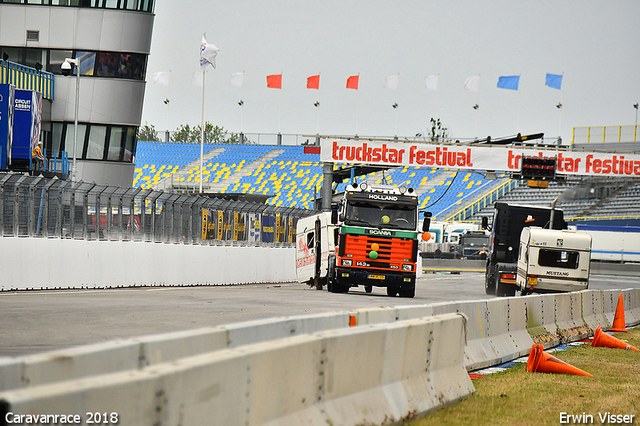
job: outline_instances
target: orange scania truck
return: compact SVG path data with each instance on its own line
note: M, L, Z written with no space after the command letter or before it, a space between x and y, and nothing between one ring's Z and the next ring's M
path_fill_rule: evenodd
M364 286L366 292L371 293L374 286L385 287L389 296L414 297L418 260L418 238L429 229L431 213L425 212L425 217L420 227L418 216L418 197L413 189L388 185L373 185L363 182L348 185L341 200L333 206L331 212L322 212L299 220L297 225L296 266L298 281L314 286L320 290L326 285L328 290L335 293L347 293L351 287Z

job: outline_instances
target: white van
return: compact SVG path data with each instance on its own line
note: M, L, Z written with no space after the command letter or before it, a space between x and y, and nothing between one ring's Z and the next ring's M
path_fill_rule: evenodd
M297 224L296 237L296 271L298 281L321 289L326 282L328 267L328 258L329 252L335 251L336 242L335 238L337 227L331 224L331 212L324 212L319 214L299 219Z
M541 293L577 291L587 289L589 280L591 249L591 235L578 231L544 229L537 227L524 227L521 233L517 265L517 273L516 282L522 294L533 292Z

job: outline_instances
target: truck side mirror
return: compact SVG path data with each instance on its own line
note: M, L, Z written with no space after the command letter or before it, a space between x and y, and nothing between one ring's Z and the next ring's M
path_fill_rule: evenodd
M482 218L481 225L481 229L487 229L488 227L488 218L487 216L483 216Z
M331 213L331 223L332 225L336 225L338 222L338 212L337 208L332 208Z
M429 230L432 213L430 212L425 212L424 217L422 228L422 232L428 232Z

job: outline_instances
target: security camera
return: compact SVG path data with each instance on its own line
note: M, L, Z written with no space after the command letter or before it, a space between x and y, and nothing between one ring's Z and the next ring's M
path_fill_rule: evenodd
M61 71L62 75L67 76L69 76L71 73L72 67L70 63L66 61L61 64Z

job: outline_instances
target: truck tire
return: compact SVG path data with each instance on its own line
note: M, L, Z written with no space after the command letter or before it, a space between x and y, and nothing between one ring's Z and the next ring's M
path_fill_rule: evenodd
M488 295L492 295L496 294L496 285L495 278L491 275L486 273L485 278L485 293Z
M334 291L335 283L335 277L334 279L335 271L335 263L336 261L335 256L329 256L328 259L327 283L327 290L330 292L335 293L338 291Z
M400 289L399 293L400 297L407 298L414 298L415 296L415 286L412 287L407 289Z
M372 293L373 287L374 286L365 286L365 292L368 293Z

